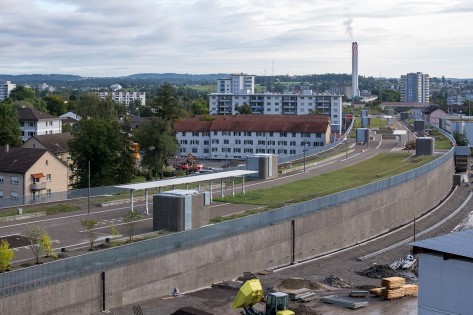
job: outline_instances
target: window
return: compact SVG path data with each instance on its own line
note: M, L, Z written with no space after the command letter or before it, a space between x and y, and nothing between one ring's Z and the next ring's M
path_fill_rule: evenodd
M186 136L186 132L182 132L182 136Z
M296 146L296 141L290 141L290 146Z
M268 145L275 145L276 142L273 140L269 140L268 143Z
M296 150L290 150L290 154L292 155L296 154Z
M202 136L203 136L206 137L204 136L209 136L209 132L202 132Z
M265 153L265 149L256 149L256 153Z
M212 139L212 144L219 144L219 139Z
M253 143L253 141L251 140L244 140L244 144L247 145L252 145Z
M273 137L273 132L269 132L269 136L272 137Z
M208 140L204 140L204 144L203 142L204 145L209 145L210 142Z
M297 135L296 131L295 133L294 131L292 134L292 137L296 137Z
M233 152L236 153L241 153L241 148L233 148Z
M180 140L180 144L186 144L189 142L186 140Z
M191 140L190 142L191 146L193 144L199 145L199 140Z
M244 136L250 136L251 138L251 132L244 132Z
M275 154L275 149L268 149L268 153L270 153Z
M192 136L199 136L199 132L192 132Z
M218 132L216 131L214 131L214 135L218 135Z
M35 127L35 122L28 122L28 126L31 127Z
M3 176L0 176L0 183L3 183L4 181L4 180Z
M256 136L261 137L263 137L264 136L264 132L257 132Z
M0 191L0 199L4 197L4 192L2 191Z
M225 136L230 136L231 134L231 132L227 131L222 131L222 135Z
M218 148L212 148L212 152L218 152Z
M258 140L258 145L265 145L265 141L263 140Z
M235 144L241 144L241 140L240 139L236 139L238 140L235 140Z
M223 142L225 144L229 144L229 140L228 139L224 139Z
M45 163L46 166L48 166L48 160L46 160Z
M249 148L245 148L244 151L244 153L253 153L253 149Z
M280 137L287 137L287 133L285 132L280 132Z
M51 189L47 189L46 191L46 195L47 197L51 197L52 194Z
M278 145L281 146L282 145L287 146L287 141L278 141Z
M241 136L241 132L233 132L233 135L236 136Z
M208 154L209 153L209 149L207 148L206 148L203 150L205 151L203 152Z
M180 153L186 153L186 148L180 148Z
M18 195L19 196L17 192L11 192L10 194L10 198L13 199L18 199Z
M17 176L11 176L10 179L10 184L17 185L19 182L19 180Z
M192 148L192 153L197 153L198 151L198 149L196 148Z

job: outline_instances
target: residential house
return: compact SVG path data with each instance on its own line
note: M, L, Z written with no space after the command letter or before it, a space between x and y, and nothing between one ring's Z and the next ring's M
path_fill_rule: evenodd
M438 106L434 105L431 105L424 109L424 115L425 121L437 127L439 127L439 119L443 117L447 114L445 110L444 110Z
M23 107L17 109L19 117L20 127L22 134L22 140L25 141L31 137L37 135L62 133L62 119L58 117L42 112L33 108Z
M66 133L39 135L33 136L23 143L22 148L26 148L47 149L55 155L60 160L67 165L68 169L67 179L70 186L73 182L72 165L73 163L69 150L68 142L73 139L72 133L68 132Z
M19 205L43 201L54 200L55 198L54 194L67 191L68 187L67 176L67 166L61 161L51 152L47 149L17 148L11 148L7 145L6 147L0 147L0 199L6 198L13 202L17 201Z

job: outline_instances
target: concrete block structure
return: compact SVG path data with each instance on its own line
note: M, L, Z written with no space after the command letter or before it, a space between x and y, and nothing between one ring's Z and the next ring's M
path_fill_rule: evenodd
M208 192L195 190L171 190L153 196L153 230L183 231L209 224L209 215L210 195Z
M277 155L267 154L258 154L254 155L247 156L246 163L246 170L258 171L258 173L253 176L250 175L250 177L256 177L260 179L269 179L278 177L278 162Z

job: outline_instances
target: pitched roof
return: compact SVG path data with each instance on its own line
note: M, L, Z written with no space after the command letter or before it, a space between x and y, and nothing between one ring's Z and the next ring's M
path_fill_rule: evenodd
M443 253L451 254L469 258L473 258L473 229L470 229L459 232L453 233L429 239L419 241L409 244L415 247L420 248L427 249Z
M45 113L33 108L24 107L18 108L17 109L19 117L19 121L36 121L50 119L59 119L58 117Z
M5 152L5 147L0 147L0 172L22 173L26 173L38 160L41 157L47 152L47 149L16 148L10 148L8 152Z
M201 120L203 116L196 116L192 118L182 119L176 122L174 127L177 132L193 132L200 131L205 132L214 131L261 132L286 132L325 133L330 125L330 120L328 116L322 115L235 115L229 116L211 116L216 119L210 121L206 120Z
M67 152L69 151L68 144L69 140L73 139L72 133L68 132L66 133L49 134L43 135L36 135L32 137L38 141L42 144L48 149L55 154ZM30 141L31 138L26 141Z
M436 110L442 110L445 114L446 112L446 111L440 107L436 105L430 105L424 109L424 113L426 114L430 114Z

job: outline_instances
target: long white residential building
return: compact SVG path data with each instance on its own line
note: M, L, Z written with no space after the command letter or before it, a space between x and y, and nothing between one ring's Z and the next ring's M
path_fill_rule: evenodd
M280 94L259 93L255 94L235 94L215 93L209 94L209 102L210 106L209 111L211 115L233 115L238 114L234 107L238 105L248 104L251 108L253 114L294 115L305 115L314 112L320 114L326 115L330 117L332 131L336 132L340 132L341 128L342 104L342 95L317 94L313 94L311 90L306 90L299 94L288 93Z
M240 159L256 153L270 153L283 156L301 153L314 147L324 146L330 142L331 127L328 116L322 115L304 115L296 116L274 115L229 115L225 116L213 116L211 120L207 115L178 120L174 125L177 140L180 147L178 155L183 156L191 154L199 158L226 159Z
M217 80L217 93L213 93L209 94L209 113L212 115L234 115L238 113L234 107L245 104L249 105L253 114L292 115L303 115L314 113L330 116L331 128L333 132L341 132L342 102L342 95L330 94L314 94L312 90L305 90L300 93L286 92L281 94L269 93L254 93L255 87L255 75L239 74L231 74L229 78Z
M146 104L146 93L144 92L130 92L115 91L111 92L99 92L97 93L100 98L103 99L110 97L116 102L120 104L124 104L128 107L130 103L135 101L139 101L141 106L145 106Z
M16 84L12 84L11 81L5 81L4 83L0 83L0 101L3 101L9 97L11 91L16 88Z

